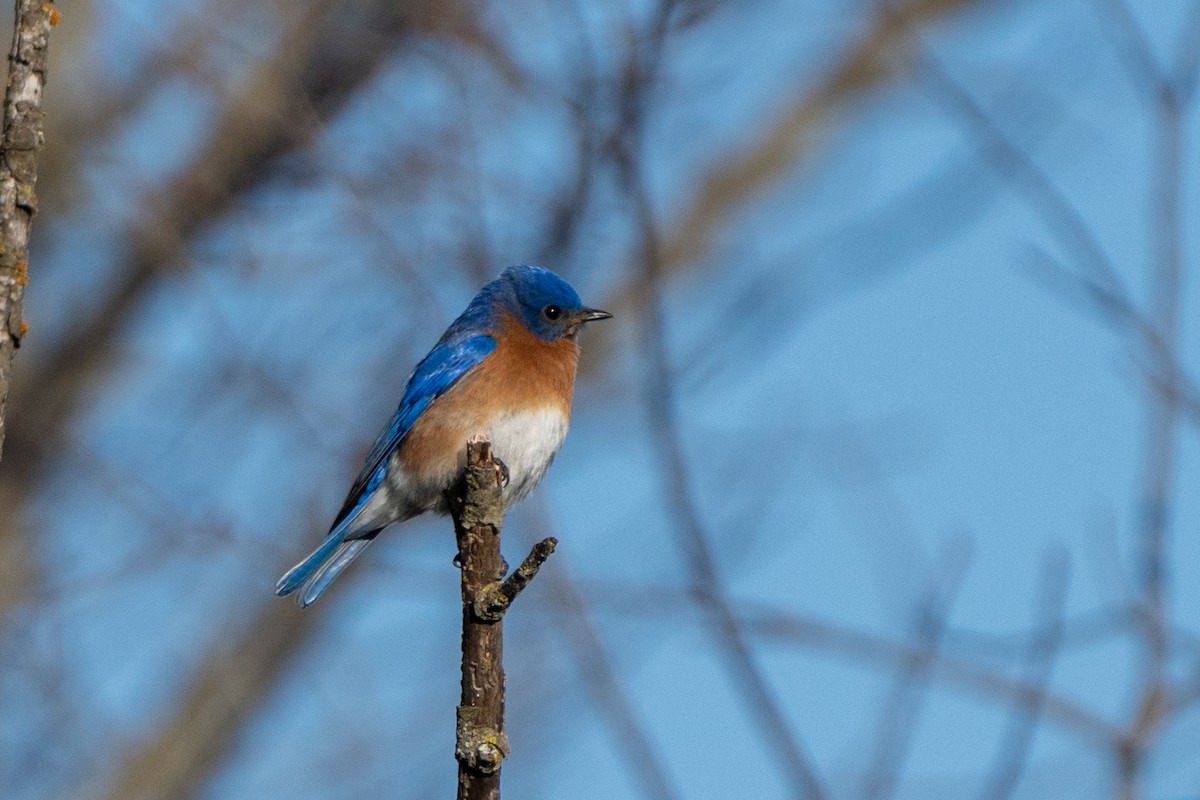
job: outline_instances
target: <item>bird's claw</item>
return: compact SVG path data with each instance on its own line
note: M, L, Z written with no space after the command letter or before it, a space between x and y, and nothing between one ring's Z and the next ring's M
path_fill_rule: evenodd
M498 484L502 488L506 487L509 483L510 479L510 473L509 469L505 463L498 459L493 459L494 467L496 471Z

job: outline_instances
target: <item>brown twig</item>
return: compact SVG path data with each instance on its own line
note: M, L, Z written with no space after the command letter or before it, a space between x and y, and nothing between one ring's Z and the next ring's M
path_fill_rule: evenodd
M16 4L16 15L3 114L3 137L0 143L0 454L5 439L5 413L13 357L26 328L22 315L24 288L27 281L28 244L32 220L37 210L35 187L37 176L37 157L44 141L42 101L48 58L49 30L58 21L59 13L50 3L39 0L20 0Z
M521 566L505 580L506 567L499 545L504 513L500 475L489 441L474 440L467 445L467 468L459 490L450 497L461 570L463 613L461 701L457 711L455 756L458 762L458 800L498 800L501 763L508 754L508 744L504 729L503 615L512 599L531 581L541 564L553 551L556 541L548 538L537 544Z

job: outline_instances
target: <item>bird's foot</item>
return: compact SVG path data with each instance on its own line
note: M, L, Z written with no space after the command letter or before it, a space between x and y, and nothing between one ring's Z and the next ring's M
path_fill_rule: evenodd
M497 475L497 480L500 487L503 488L509 484L510 478L510 473L509 469L505 463L499 459L493 458L493 462Z

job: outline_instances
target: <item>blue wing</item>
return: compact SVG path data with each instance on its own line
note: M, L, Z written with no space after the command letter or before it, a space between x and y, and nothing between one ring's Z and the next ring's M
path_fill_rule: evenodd
M488 335L460 333L448 335L419 363L410 377L398 408L385 430L379 435L331 528L336 527L351 514L368 498L384 477L388 457L400 443L416 420L432 401L449 389L464 375L486 358L496 347L496 340Z
M317 549L286 573L276 585L276 594L284 595L299 591L297 602L304 607L314 602L331 582L356 558L378 533L379 529L364 529L355 523L356 513L371 496L385 476L388 458L430 403L446 391L494 350L496 343L492 336L458 332L452 327L430 354L419 363L409 379L399 407L386 429L379 436L332 526L329 534Z

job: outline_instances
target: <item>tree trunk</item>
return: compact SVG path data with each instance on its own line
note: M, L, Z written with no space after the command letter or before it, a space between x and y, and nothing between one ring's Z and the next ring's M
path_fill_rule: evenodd
M34 190L37 176L37 155L44 142L42 100L48 56L49 30L59 20L59 13L52 4L41 0L18 0L4 107L2 140L0 144L0 456L5 438L5 413L14 354L27 328L22 315L23 294L27 279L28 244L31 222L38 206Z

